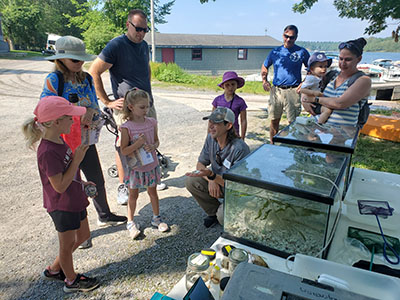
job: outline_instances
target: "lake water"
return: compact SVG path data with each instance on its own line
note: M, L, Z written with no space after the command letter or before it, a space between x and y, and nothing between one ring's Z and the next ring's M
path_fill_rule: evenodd
M400 52L364 52L362 56L362 57L361 63L372 63L374 60L379 59L390 59L394 61L400 61ZM330 52L329 53L337 54L338 55L340 53Z

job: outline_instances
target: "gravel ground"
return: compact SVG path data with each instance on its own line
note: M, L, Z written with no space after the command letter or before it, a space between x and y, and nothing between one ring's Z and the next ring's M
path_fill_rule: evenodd
M146 192L140 193L135 220L141 224L143 235L137 240L129 239L125 226L100 228L96 224L97 215L92 204L87 210L93 239L93 247L86 250L77 250L74 255L75 271L98 277L101 281L101 286L93 292L67 295L62 292L62 283L50 283L40 279L40 274L58 253L57 235L51 220L42 205L41 186L37 169L35 152L26 149L20 127L24 120L31 116L41 90L45 76L52 69L52 64L41 59L31 60L10 60L0 59L0 99L2 106L0 113L0 125L3 129L0 136L1 148L0 164L1 168L0 192L0 219L0 299L150 299L154 292L168 293L184 274L188 255L212 244L222 232L221 225L207 230L201 223L205 215L184 187L184 174L195 167L206 133L206 122L201 119L211 107L211 101L216 94L189 90L166 90L154 89L155 99L159 122L160 151L169 158L169 167L164 181L169 188L159 192L161 212L171 227L170 232L162 234L150 227L152 211ZM126 208L116 204L116 191L118 180L107 175L107 170L114 162L114 136L103 129L98 149L105 178L111 210L118 214L126 214ZM259 109L248 111L249 126L247 142L253 149L266 140L266 113ZM261 106L265 105L264 99L253 100Z

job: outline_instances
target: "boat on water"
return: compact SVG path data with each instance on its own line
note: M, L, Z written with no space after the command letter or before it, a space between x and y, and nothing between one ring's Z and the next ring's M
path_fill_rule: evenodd
M364 63L358 65L358 69L362 71L371 77L374 81L381 82L400 82L400 62L394 62L389 59L375 59L372 64Z

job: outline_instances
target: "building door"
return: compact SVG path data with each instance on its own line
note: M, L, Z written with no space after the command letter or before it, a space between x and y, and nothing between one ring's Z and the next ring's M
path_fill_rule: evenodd
M167 63L173 63L174 61L174 49L172 48L162 48L162 62Z

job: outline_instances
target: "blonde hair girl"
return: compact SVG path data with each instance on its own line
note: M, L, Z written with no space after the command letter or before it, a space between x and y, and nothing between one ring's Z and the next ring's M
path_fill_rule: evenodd
M33 149L36 142L40 141L37 151L38 167L43 189L43 200L44 206L51 217L58 233L59 243L59 254L50 266L45 269L41 275L44 280L64 281L64 291L69 293L79 291L90 291L97 287L99 283L96 278L91 278L74 272L72 253L79 245L90 237L90 233L86 208L89 204L87 197L83 191L82 186L88 184L82 182L80 177L79 166L89 146L81 145L77 147L74 154L62 138L60 134L69 134L73 121L72 116L81 116L86 113L86 108L75 106L62 97L54 96L49 96L41 99L34 111L35 117L26 121L22 128L29 147Z
M126 93L124 98L123 113L123 118L127 121L121 125L121 153L127 160L123 161L125 173L125 182L129 189L128 210L128 220L127 227L130 236L134 239L140 234L139 225L133 221L136 208L136 204L140 188L146 188L152 205L153 215L151 222L152 226L157 227L160 232L164 232L169 229L168 225L162 221L159 211L159 200L156 187L160 183L161 173L156 154L156 150L159 145L157 122L154 118L146 117L149 107L150 100L148 93L140 89L134 88Z

